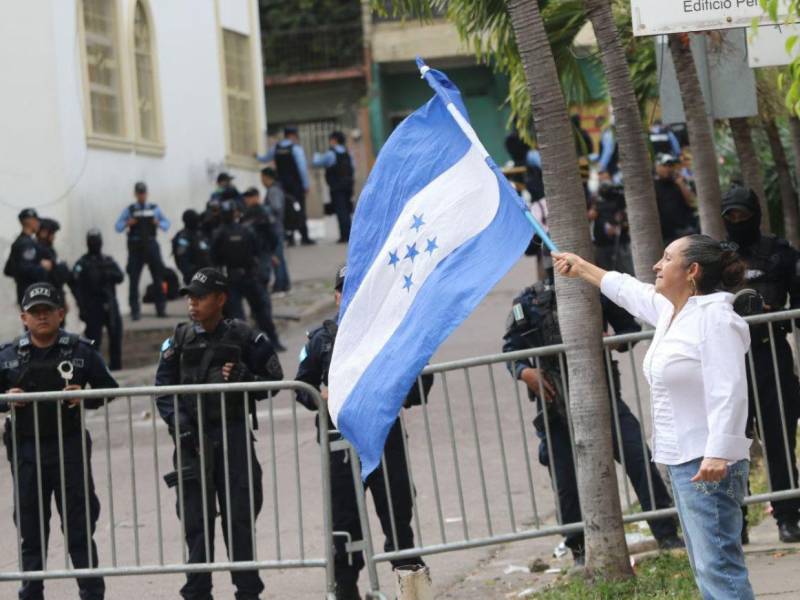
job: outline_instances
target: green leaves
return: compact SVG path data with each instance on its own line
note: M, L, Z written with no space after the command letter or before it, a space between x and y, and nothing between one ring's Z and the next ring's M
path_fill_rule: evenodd
M800 56L796 56L788 68L788 72L783 72L777 77L778 89L785 92L785 106L792 116L800 116ZM790 23L797 22L800 17L800 0L791 0L787 2L783 0L759 0L760 5L772 21ZM792 55L797 48L798 36L794 34L787 39L785 47L788 54ZM757 31L753 32L757 35Z

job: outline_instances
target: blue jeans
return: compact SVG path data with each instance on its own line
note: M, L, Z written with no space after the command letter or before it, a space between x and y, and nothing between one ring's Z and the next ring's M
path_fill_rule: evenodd
M704 600L752 600L754 596L748 577L741 541L742 515L741 506L745 493L749 471L749 461L742 460L730 466L725 478L719 482L690 482L697 472L703 459L696 459L686 463L668 467L670 474L674 497L683 530L689 557L696 581Z

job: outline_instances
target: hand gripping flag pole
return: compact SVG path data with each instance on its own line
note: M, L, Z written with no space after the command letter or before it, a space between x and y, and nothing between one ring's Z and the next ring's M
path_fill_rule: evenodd
M460 128L475 146L480 149L487 162L500 176L500 180L510 187L508 181L491 158L470 124L459 111L447 92L430 73L431 69L421 57L416 57L416 63L422 77L442 100ZM541 224L535 217L515 190L513 195L518 199L518 204L533 227L535 232L541 239L546 247L552 252L558 252L558 249Z

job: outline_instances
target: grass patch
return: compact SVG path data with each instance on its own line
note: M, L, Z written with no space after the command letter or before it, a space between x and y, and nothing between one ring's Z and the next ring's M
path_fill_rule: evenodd
M700 595L692 575L687 555L683 553L666 553L643 561L636 566L636 578L621 582L586 581L579 577L561 580L546 590L526 597L533 600L700 600Z

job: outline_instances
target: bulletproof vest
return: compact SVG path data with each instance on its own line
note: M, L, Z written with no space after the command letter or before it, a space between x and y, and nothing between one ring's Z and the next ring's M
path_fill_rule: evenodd
M130 241L142 241L155 238L157 228L155 220L155 205L149 204L140 205L139 203L130 204L129 211L130 217L138 219L137 223L129 228L128 237Z
M252 251L252 247L249 241L248 232L246 228L237 223L223 225L223 231L219 234L223 237L219 245L220 258L223 265L229 269L238 269L250 267L254 259L251 255Z
M748 248L740 254L746 264L745 279L744 287L754 289L762 296L764 303L770 306L772 310L782 310L786 303L790 282L785 280L785 275L781 272L782 262L781 252L786 248L785 243L770 235L762 235L758 243Z
M209 339L198 334L191 322L178 325L174 337L176 351L179 355L180 385L186 385L209 383L226 383L222 373L222 367L227 363L237 363L242 360L243 346L248 343L253 331L245 323L234 320L225 320L218 326L226 329L218 339ZM199 395L199 412L198 410L198 394L181 395L181 400L196 423L202 416L206 425L220 425L222 420L223 393L204 393ZM240 421L247 413L254 411L254 402L250 398L250 405L246 411L244 405L245 393L224 393L225 416L227 422Z
M348 152L341 153L334 151L336 161L334 165L326 169L325 174L326 181L331 191L347 191L352 190L354 183L354 171L351 158Z
M195 231L184 229L176 236L175 243L178 244L180 239L184 240L187 246L189 262L197 269L207 267L211 265L209 244L205 238L199 231Z
M301 176L293 154L294 145L292 144L286 146L278 145L275 150L274 157L278 178L286 192L298 198L303 196L304 191Z
M327 386L328 382L329 370L332 358L332 352L338 330L338 326L336 321L330 320L323 321L323 329L327 332L330 337L330 342L325 344L322 349L323 355L321 356L322 370L322 383Z
M104 257L96 255L85 255L79 262L81 269L81 275L76 279L83 295L88 296L96 296L103 295L107 288L105 277L105 265L106 261Z
M538 348L562 343L562 339L558 321L555 291L552 287L539 283L525 289L520 296L514 299L513 306L506 325L508 332L514 331L520 335L531 348ZM554 355L540 358L541 365L545 368L555 370L559 369L558 357Z
M14 385L28 392L60 391L67 385L58 370L58 365L64 361L76 362L73 356L80 339L78 335L62 332L57 341L58 350L54 357L43 360L31 360L32 345L27 335L18 338L14 344L18 362L15 366L19 373ZM58 414L60 405L62 432L64 436L80 432L80 408L70 408L61 401L36 402L40 437L49 437L58 435ZM35 421L33 404L16 411L16 425L17 435L26 436L35 436Z

